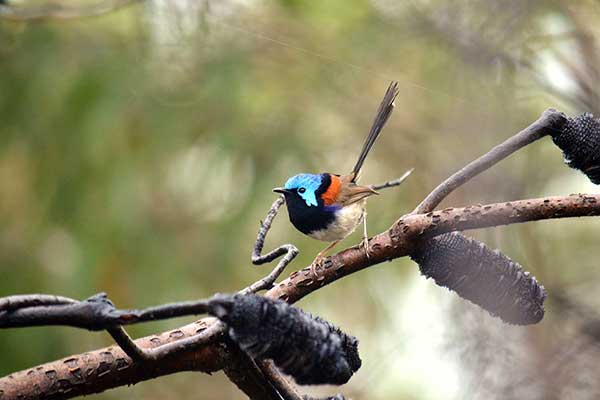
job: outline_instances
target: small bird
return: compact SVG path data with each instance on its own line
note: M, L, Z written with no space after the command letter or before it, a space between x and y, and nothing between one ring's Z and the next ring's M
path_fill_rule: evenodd
M366 226L366 198L379 193L370 186L362 186L357 183L365 159L394 109L394 101L399 92L397 82L392 82L388 87L368 135L353 169L348 175L339 175L330 173L312 174L304 173L296 175L288 179L283 188L274 188L273 191L284 195L291 223L301 232L311 237L322 241L331 242L329 246L319 253L312 265L313 274L317 264L321 262L325 254L330 250L340 241L352 233L360 223L364 221L364 245L368 256L368 240Z

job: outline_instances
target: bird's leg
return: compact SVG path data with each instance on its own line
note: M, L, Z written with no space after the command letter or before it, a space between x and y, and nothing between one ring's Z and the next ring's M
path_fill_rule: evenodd
M367 213L365 209L363 212L363 244L365 252L367 258L370 258L369 253L369 240L367 230Z
M317 275L316 268L323 263L324 258L325 254L326 254L340 242L340 240L338 240L331 243L323 250L317 255L311 265L311 272L315 275Z

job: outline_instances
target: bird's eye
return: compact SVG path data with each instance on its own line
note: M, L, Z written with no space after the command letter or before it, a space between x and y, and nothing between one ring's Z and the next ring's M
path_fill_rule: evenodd
M303 187L302 187L298 189L298 193L303 193L307 190Z

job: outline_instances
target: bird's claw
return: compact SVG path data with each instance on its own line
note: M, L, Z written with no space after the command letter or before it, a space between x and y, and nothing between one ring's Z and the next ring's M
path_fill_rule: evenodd
M370 259L369 245L369 241L368 237L364 237L363 240L359 246L364 248L365 256L366 254L367 259Z
M325 257L321 255L317 255L317 257L312 261L310 269L313 275L318 276L318 274L317 270L323 268L324 262L326 257Z

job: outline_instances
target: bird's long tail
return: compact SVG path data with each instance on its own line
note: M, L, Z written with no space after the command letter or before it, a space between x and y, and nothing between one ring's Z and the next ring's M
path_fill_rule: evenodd
M398 82L392 81L389 86L380 105L376 116L374 120L370 131L366 139L357 161L351 173L352 178L352 182L354 182L358 179L361 168L368 154L380 133L390 116L394 108L394 101L398 94Z

